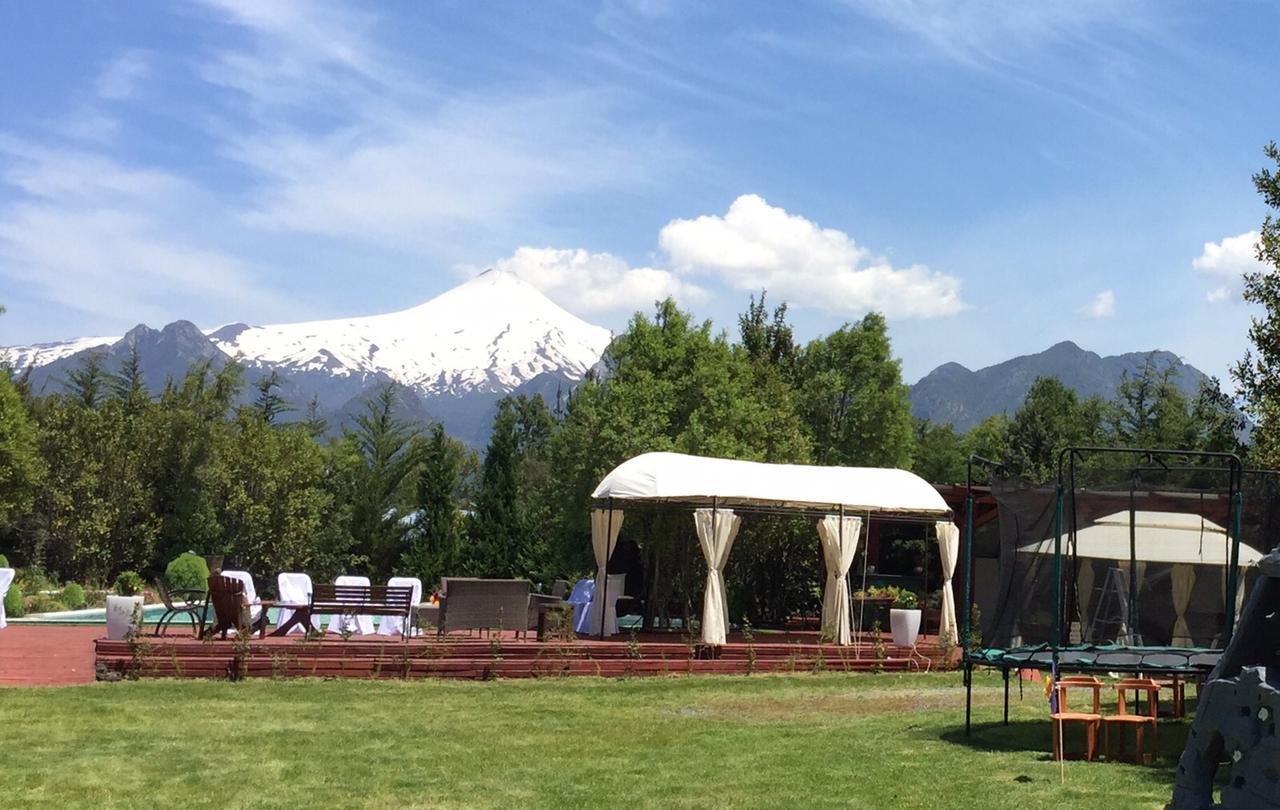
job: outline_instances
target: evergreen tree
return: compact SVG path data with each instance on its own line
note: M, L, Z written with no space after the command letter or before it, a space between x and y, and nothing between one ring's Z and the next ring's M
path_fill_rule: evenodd
M417 517L408 548L402 559L402 568L416 575L430 588L442 577L458 572L459 558L460 518L455 497L460 482L462 449L448 437L441 425L436 424L420 454L421 461L418 474L416 499Z
M87 407L92 408L96 407L104 395L110 383L110 379L103 368L104 355L100 352L91 352L81 360L80 365L68 373L67 389L70 395Z
M150 398L142 371L139 353L135 344L131 349L129 354L122 362L119 372L108 379L108 387L114 397L125 403L126 411L132 414L138 412Z
M1253 176L1254 187L1270 209L1262 225L1256 252L1257 259L1268 266L1263 270L1249 273L1244 276L1244 300L1262 308L1261 314L1252 317L1248 335L1251 346L1242 360L1233 367L1231 374L1237 384L1244 411L1254 422L1252 460L1253 465L1270 469L1280 468L1280 219L1275 212L1280 212L1280 149L1273 140L1264 150L1265 156L1277 166L1276 170L1264 168Z
M258 393L253 407L256 414L263 422L269 425L274 424L280 415L293 410L285 398L279 394L279 389L282 383L282 379L278 371L272 370L269 374L262 376L255 384Z
M396 389L390 383L379 389L373 397L365 402L365 411L354 419L355 429L348 433L361 458L357 487L351 507L351 533L357 547L364 549L376 574L381 577L389 576L401 556L407 527L402 521L412 494L405 488L412 485L412 474L417 462L410 450L416 431L412 424L395 416L398 399Z
M510 577L516 572L524 533L518 502L518 473L520 438L516 409L508 398L501 403L486 451L474 511L468 526L468 567L473 575L484 577Z

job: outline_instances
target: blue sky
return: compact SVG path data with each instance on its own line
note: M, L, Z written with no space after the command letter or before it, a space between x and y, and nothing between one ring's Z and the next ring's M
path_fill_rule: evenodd
M1250 183L1266 141L1280 136L1276 87L1280 7L1268 3L1014 2L675 3L656 0L609 2L327 4L212 0L198 3L0 3L0 285L0 345L123 332L137 322L266 323L391 311L419 303L489 265L511 268L583 318L619 330L631 312L670 292L697 314L730 329L753 289L788 302L801 337L818 335L875 308L886 312L909 381L951 359L976 368L1068 338L1101 353L1166 348L1218 376L1244 351L1249 309L1239 301L1239 274L1252 266L1250 245L1265 212Z

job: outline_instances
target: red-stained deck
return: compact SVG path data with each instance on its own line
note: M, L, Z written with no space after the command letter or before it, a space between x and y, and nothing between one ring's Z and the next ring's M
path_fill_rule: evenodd
M862 671L911 671L954 666L954 651L947 661L933 638L923 638L914 650L894 647L886 638L879 648L869 638L851 648L820 643L816 633L758 634L750 644L735 633L723 647L704 647L671 633L647 633L604 640L580 638L571 641L518 639L510 632L495 636L458 635L400 640L384 637L304 640L300 638L202 641L174 636L131 643L100 639L95 642L95 661L104 674L137 677L306 677L403 678L442 677L472 679L542 677L580 675L611 677L672 674L740 674L754 672Z
M954 666L955 654L946 662L933 637L922 637L915 651L894 647L886 636L880 649L864 634L862 643L851 648L819 643L816 632L758 633L751 644L732 633L727 644L717 649L691 645L677 633L644 633L605 640L577 639L571 642L517 639L509 632L494 637L456 634L440 640L434 636L403 642L385 637L341 639L333 635L309 642L297 637L199 642L180 630L160 638L145 635L136 643L105 640L103 627L12 624L0 632L0 686L90 684L97 676L180 677L447 677L477 679L587 675L613 677L640 675L836 671L910 671Z

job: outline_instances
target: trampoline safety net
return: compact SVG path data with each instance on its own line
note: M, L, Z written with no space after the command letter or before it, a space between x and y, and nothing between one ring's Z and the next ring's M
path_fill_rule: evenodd
M1238 577L1231 577L1233 508L1227 476L1221 470L1095 469L1076 471L1074 490L1065 491L1062 510L1063 654L1083 664L1113 662L1117 670L1145 664L1165 668L1202 665L1209 660L1202 654L1221 649L1227 640L1228 604L1234 602L1236 616L1257 573L1256 563L1280 538L1276 493L1280 483L1274 473L1245 473L1243 481ZM1054 634L1056 488L1012 479L992 481L992 493L997 503L1000 542L994 611L980 618L982 652L974 656L975 662L994 657L1025 656L1030 667L1039 664L1038 654L1047 661Z

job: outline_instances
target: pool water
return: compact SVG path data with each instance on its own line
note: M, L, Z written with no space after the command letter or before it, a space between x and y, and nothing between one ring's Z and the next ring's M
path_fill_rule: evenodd
M82 625L105 624L106 618L105 608L91 608L82 610L32 614L19 618L7 618L8 623L27 624ZM144 624L156 624L167 611L163 604L143 605L142 618ZM178 616L173 623L177 626L190 626L190 619L185 616ZM269 612L270 621L274 624L278 613L277 609L271 608ZM211 618L211 611L208 615Z

